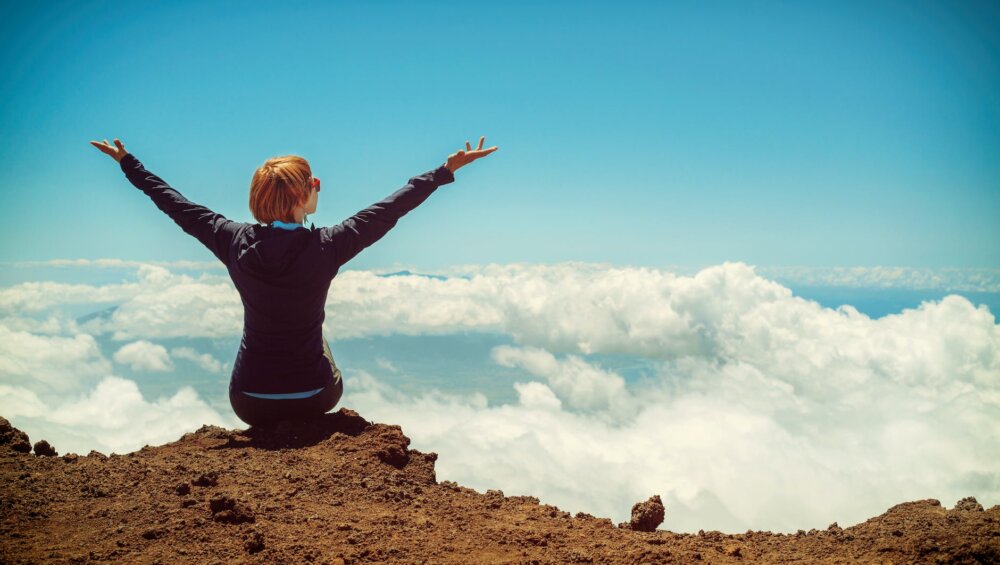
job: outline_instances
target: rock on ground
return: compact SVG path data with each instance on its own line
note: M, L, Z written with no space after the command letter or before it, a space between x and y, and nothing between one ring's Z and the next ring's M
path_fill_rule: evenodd
M632 507L630 522L626 525L631 529L636 531L653 532L663 522L665 514L664 506L659 495L654 495L645 502L637 503Z
M34 451L35 455L40 456L53 456L53 457L58 455L57 451L44 439L39 441L34 444Z
M30 452L32 447L29 441L28 435L22 431L14 428L6 418L0 417L0 446L5 445L16 452L25 453Z

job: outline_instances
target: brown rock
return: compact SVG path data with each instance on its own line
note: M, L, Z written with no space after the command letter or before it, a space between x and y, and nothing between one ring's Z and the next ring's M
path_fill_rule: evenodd
M631 516L628 526L631 530L650 532L655 531L658 526L663 522L665 514L665 510L659 495L654 495L646 501L641 503L637 503L632 507Z
M39 441L34 444L34 452L36 456L46 456L53 457L58 455L57 451L44 439Z
M200 475L195 479L191 482L196 486L207 487L216 486L218 482L218 473L213 471L212 472L204 473Z
M953 510L970 511L983 512L984 510L983 506L977 501L975 497L970 496L962 499L957 502Z
M255 522L255 518L254 514L245 504L225 495L217 495L210 500L209 505L215 521L224 523L237 524L247 522Z
M365 434L372 434L375 444L374 454L382 462L397 468L401 468L409 462L409 453L407 448L410 442L409 438L402 433L400 426L396 425L389 426L382 424L375 424Z
M31 445L29 441L28 435L24 432L12 426L6 418L0 417L0 445L9 445L14 451L22 453L29 453L31 450Z
M251 531L246 537L244 541L244 548L248 553L253 554L260 552L265 548L264 537L259 531Z

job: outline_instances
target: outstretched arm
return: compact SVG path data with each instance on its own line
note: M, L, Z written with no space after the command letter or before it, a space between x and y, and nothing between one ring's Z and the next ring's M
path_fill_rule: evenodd
M142 163L133 155L125 150L124 145L115 138L116 149L105 143L90 142L115 159L130 182L151 198L156 206L174 220L182 230L196 238L212 252L223 264L228 264L229 251L241 224L227 219L223 216L205 207L192 202L156 175L146 170Z
M400 218L423 202L440 186L454 181L454 174L445 164L435 169L411 178L405 185L386 198L362 210L335 226L321 228L320 240L333 268L334 272L363 250L383 237L390 229L394 227Z
M411 178L404 186L386 198L359 212L338 225L321 229L321 241L328 256L334 272L364 249L377 241L393 228L401 217L424 201L440 186L454 181L454 172L468 164L495 151L497 147L482 149L485 136L481 136L477 149L473 150L467 140L466 149L450 154L445 163L435 169Z

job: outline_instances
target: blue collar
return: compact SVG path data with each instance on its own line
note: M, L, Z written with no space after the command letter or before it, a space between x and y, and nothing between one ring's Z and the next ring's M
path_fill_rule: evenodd
M293 230L302 227L306 227L302 224L298 223L291 223L285 222L278 220L272 222L271 226L288 230Z

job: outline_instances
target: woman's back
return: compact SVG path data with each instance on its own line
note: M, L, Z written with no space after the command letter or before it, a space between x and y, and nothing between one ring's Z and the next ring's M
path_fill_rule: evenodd
M245 225L235 236L227 268L244 306L244 331L232 376L233 386L238 389L262 393L283 393L308 390L318 387L328 377L329 365L324 358L322 326L325 316L325 303L335 270L320 240L322 233L314 228L299 227L293 230L259 225Z

